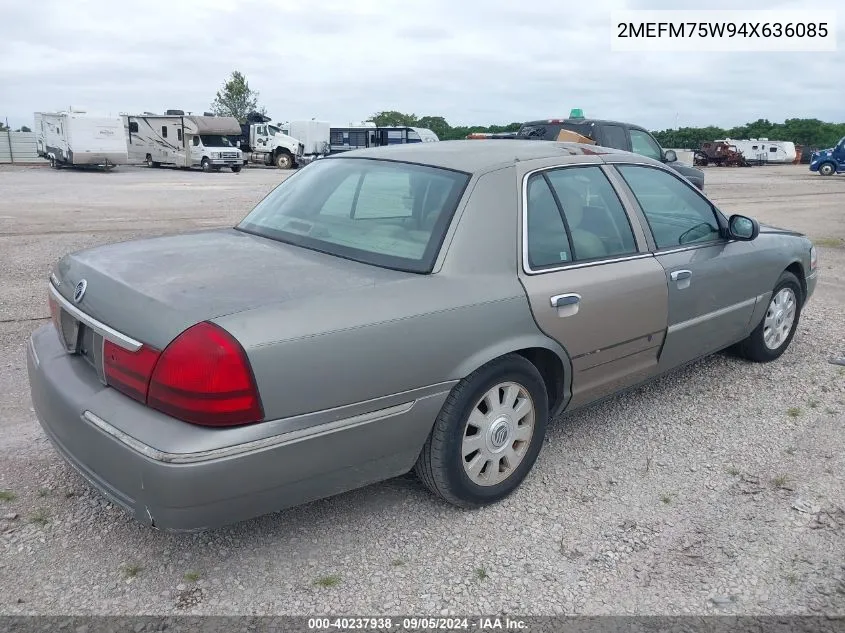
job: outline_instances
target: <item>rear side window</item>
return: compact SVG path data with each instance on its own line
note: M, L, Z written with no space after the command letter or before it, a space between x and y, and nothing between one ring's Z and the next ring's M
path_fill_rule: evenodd
M532 268L558 266L573 261L586 261L637 253L636 243L627 214L613 188L599 166L556 169L534 175L529 179L527 211L528 258Z
M617 168L634 194L646 218L658 248L676 247L720 239L719 227L713 207L689 185L680 179L661 169L635 165L618 165Z
M604 125L602 128L602 146L623 150L627 150L628 146L626 132L623 127L614 125Z
M129 132L132 133L138 133L139 131L139 127L137 122L130 122L129 125Z
M167 126L162 126L161 129L161 134L163 138L167 138L168 134Z
M469 174L434 167L380 160L341 158L332 158L315 162L277 187L239 224L238 229L297 245L384 267L423 273L430 272L455 209L469 180Z

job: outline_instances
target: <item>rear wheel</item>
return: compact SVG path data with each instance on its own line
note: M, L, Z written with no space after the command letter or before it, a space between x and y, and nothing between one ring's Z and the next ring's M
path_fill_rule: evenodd
M499 501L509 495L519 486L533 466L542 446L548 415L548 398L544 382L536 367L522 356L511 354L484 365L462 381L453 389L440 412L415 466L415 473L431 491L450 503L464 507L475 507Z
M765 315L750 336L739 345L739 351L744 357L755 362L769 362L778 358L786 351L794 336L799 321L802 302L802 291L798 278L790 272L784 272L775 286Z
M825 162L819 167L819 171L820 175L825 176L830 176L836 173L836 168L834 164L829 162Z
M158 168L161 164L157 162L154 162L151 155L147 153L145 160L145 162L149 168Z

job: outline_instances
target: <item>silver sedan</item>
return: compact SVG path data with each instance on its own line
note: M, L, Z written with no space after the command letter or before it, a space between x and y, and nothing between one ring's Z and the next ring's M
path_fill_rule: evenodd
M816 253L807 237L720 210L678 173L639 155L588 145L508 140L439 142L356 151L313 162L279 185L235 227L103 246L64 256L57 264L47 286L53 321L33 332L28 349L29 380L37 416L57 451L97 489L145 523L166 530L195 530L231 523L414 471L433 493L467 508L502 500L522 482L536 462L549 419L641 384L694 360L734 345L751 362L775 361L788 347L817 279Z

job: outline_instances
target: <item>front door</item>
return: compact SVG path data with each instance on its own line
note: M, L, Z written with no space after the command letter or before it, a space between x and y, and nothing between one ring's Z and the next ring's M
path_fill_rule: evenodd
M204 149L201 143L200 135L192 135L188 151L190 156L190 160L189 165L192 166L199 165L203 157L203 151Z
M723 237L722 224L715 208L693 187L669 170L643 165L620 164L616 167L642 210L653 238L655 258L664 268L669 290L668 332L660 360L661 371L717 351L740 340L747 331L757 299L755 295L754 264L756 246L753 242L731 241Z
M601 165L572 165L539 171L529 175L522 218L523 244L523 270L521 276L535 319L542 330L566 349L572 364L572 397L570 408L580 406L646 379L657 372L658 355L667 325L668 303L666 277L663 268L647 250L644 233L636 219L632 223Z

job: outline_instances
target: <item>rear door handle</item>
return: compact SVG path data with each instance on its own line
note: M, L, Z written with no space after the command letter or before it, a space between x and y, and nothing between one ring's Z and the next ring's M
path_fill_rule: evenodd
M673 281L679 281L688 279L692 276L692 272L689 270L679 270L671 272L670 276Z
M573 293L566 294L556 295L550 298L551 306L557 308L579 305L581 299L580 295Z

